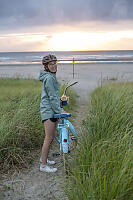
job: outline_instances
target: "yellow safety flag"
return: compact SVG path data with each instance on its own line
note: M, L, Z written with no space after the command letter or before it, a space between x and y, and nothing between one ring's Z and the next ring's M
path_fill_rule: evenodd
M73 66L75 63L74 59L72 62Z

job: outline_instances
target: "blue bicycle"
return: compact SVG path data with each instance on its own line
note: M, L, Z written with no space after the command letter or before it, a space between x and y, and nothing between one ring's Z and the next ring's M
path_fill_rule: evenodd
M73 136L71 138L72 140L76 140L77 138L77 133L74 127L71 122L66 118L71 117L71 114L70 113L66 113L62 114L55 114L53 117L58 119L58 127L59 139L57 139L56 135L55 138L58 143L59 143L60 147L60 151L61 153L65 153L65 154L69 152L70 152L70 130ZM66 92L69 87L76 84L78 82L74 82L74 83L66 87L63 94L61 98L61 105L62 107L68 104L69 102L69 97L66 96Z

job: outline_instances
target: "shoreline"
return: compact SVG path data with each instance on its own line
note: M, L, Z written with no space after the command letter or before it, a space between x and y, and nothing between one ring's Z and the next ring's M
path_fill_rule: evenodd
M88 65L93 64L133 64L133 60L128 60L130 61L126 60L125 61L123 60L109 60L103 61L105 60L98 60L100 61L96 60L87 60L89 61L85 60L82 60L81 63L78 59L77 61L75 60L74 59L75 63L75 65L80 64L80 65L84 65L88 64L86 65L90 64ZM3 66L1 67L6 66L24 66L31 65L35 66L42 65L41 62L38 62L34 63L36 62L30 63L32 62L28 63L30 62L21 63L23 62L19 63L20 62L16 63L2 63L1 61L0 66L0 67ZM64 65L68 65L68 64L72 65L72 60L68 61L70 60L66 60L66 62L64 59L64 62L61 62L59 61L58 65L62 64Z

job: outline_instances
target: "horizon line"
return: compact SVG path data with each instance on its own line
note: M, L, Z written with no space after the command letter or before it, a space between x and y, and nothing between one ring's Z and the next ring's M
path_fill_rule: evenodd
M64 51L53 51L55 50L51 51L50 50L48 51L0 51L0 53L39 53L43 52L41 53L50 52L58 52L56 53L60 52L58 53L63 52L95 52L102 51L100 52L107 51L105 52L114 51L133 51L133 48L132 50L130 49L126 49L118 50L120 49L116 50L112 49L113 50L78 50Z

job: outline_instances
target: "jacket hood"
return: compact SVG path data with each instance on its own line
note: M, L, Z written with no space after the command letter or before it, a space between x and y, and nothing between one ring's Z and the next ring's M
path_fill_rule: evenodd
M40 70L39 80L43 82L44 79L47 75L49 73L43 70Z
M43 82L46 77L50 76L50 75L54 76L56 75L49 72L42 70L40 70L39 80Z

